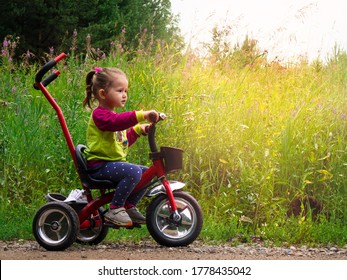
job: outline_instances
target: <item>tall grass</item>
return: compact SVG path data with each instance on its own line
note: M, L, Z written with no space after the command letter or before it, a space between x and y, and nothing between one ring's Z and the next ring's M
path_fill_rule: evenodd
M171 52L169 45L165 48L158 46L154 55L148 56L144 52L132 53L130 61L127 53L116 53L102 60L76 58L72 55L58 67L62 73L48 88L63 110L70 132L75 143L85 143L85 131L90 112L85 111L82 107L85 74L95 66L116 66L122 68L128 75L130 82L130 93L126 110L153 109L165 112L170 118L158 128L158 143L180 147L185 150L184 171L171 176L188 184L187 188L199 201L204 211L205 223L201 238L206 241L250 241L253 235L257 235L270 242L281 244L288 242L317 244L322 243L345 244L347 240L346 214L347 182L347 73L347 57L344 52L336 54L325 65L318 61L311 63L304 62L286 67L264 62L243 67L221 66L216 64L213 58L203 61L190 53L183 54ZM74 167L54 112L39 91L35 91L32 86L38 65L17 66L2 60L0 81L1 135L0 141L1 163L0 222L7 225L0 230L0 238L31 238L30 222L37 208L44 203L44 193L59 192L67 195L71 189L80 187ZM324 207L319 222L315 222L306 217L286 217L290 202L296 198L308 196L316 198ZM149 164L147 142L141 138L131 151L129 161Z

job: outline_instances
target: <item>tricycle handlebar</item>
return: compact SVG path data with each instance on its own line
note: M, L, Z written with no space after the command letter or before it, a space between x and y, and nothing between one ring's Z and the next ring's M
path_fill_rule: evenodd
M61 60L66 57L66 53L62 53L54 59L45 64L37 73L35 77L35 81L34 88L38 90L40 89L38 85L40 83L42 83L44 87L45 86L46 86L58 77L60 73L61 72L57 71L54 72L45 79L42 81L41 81L44 75L51 69Z
M149 127L148 135L148 139L151 152L154 153L158 152L158 148L157 148L155 136L156 126L156 122L153 122ZM160 113L159 116L159 118L157 122L161 121L165 119L166 119L166 115L164 113Z

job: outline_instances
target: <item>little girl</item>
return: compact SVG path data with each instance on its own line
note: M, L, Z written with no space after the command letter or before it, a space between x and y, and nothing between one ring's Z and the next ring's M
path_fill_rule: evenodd
M146 128L149 124L137 124L145 120L150 121L150 114L158 119L158 114L155 110L147 111L135 111L120 113L114 111L115 108L123 108L127 102L128 82L127 77L121 70L112 68L96 68L88 73L86 77L86 94L83 105L92 109L92 102L98 101L99 106L92 111L87 130L87 144L88 148L85 153L89 170L94 170L90 175L96 179L106 179L115 182L116 188L109 210L105 215L105 220L115 224L115 225L128 227L133 225L133 223L145 224L145 218L135 207L145 192L145 189L135 194L131 194L147 167L137 165L126 162L126 158L128 149L136 140L142 134L146 135Z

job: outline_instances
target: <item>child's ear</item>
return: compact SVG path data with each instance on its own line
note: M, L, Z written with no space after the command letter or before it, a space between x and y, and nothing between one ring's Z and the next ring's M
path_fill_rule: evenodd
M104 89L100 89L98 92L98 94L99 98L104 99L105 99L106 93Z

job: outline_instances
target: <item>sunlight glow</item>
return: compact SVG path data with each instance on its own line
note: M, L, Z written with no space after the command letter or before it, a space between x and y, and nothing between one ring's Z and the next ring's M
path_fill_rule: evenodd
M172 11L180 16L180 28L188 44L194 48L200 48L202 43L211 42L211 29L217 25L220 29L227 28L231 29L230 42L235 43L242 43L246 35L257 40L260 50L267 50L270 59L286 60L304 56L310 60L318 58L324 60L336 45L344 50L347 50L347 18L344 14L347 10L347 2L343 0L267 0L260 1L254 0L237 1L233 0L208 0L203 2L196 0L172 0Z

